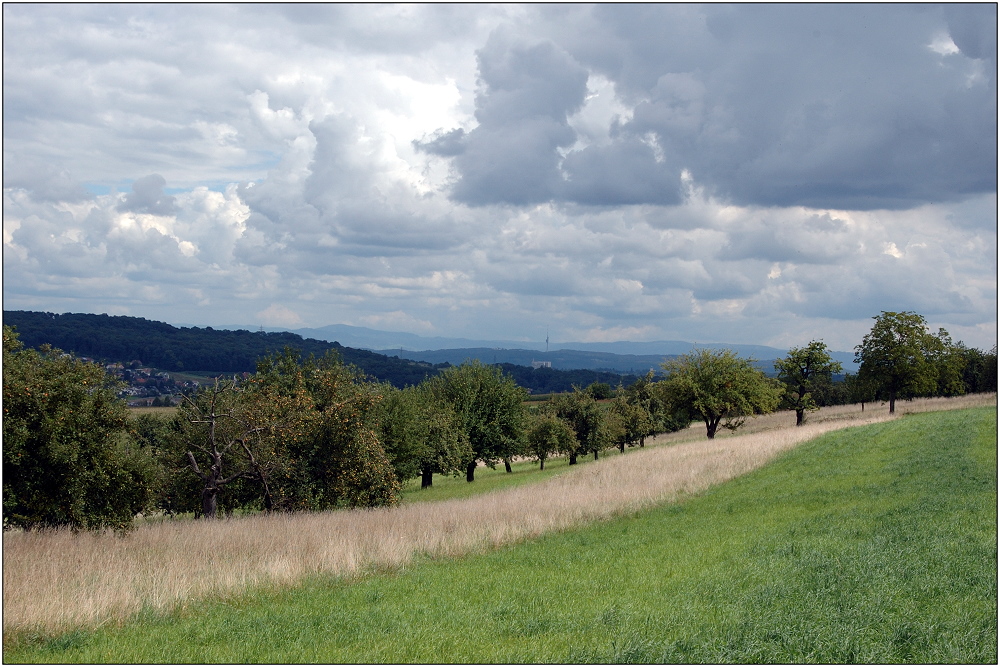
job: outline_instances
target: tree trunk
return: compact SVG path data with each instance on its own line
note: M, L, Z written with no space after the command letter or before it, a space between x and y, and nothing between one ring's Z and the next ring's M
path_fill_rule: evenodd
M599 450L595 449L593 451L595 461L599 459L598 458Z
M427 488L432 486L432 470L428 468L423 470L421 474L421 488Z
M573 465L577 464L577 452L572 452L574 453L570 453L569 460L569 465Z
M619 447L620 453L622 453L623 454L625 449L625 445L624 441L623 441L619 443Z
M643 448L644 446L644 441L646 436L640 436L639 443L640 448Z
M508 473L512 473L512 470L511 461L510 457L506 457L505 459L504 457L505 471Z
M710 421L706 422L707 426L707 435L708 439L714 439L720 421Z
M889 406L890 404L889 413L892 414L895 412L896 391L890 391L889 398Z
M474 460L468 464L467 469L467 482L474 482L474 477L476 466L476 460Z
M800 409L796 409L796 426L802 426L804 423L804 410Z
M540 470L544 470L544 464L545 460L544 458L540 458L539 460L540 464Z
M205 519L215 519L217 510L217 498L218 488L214 486L207 486L203 489L202 496L202 514Z

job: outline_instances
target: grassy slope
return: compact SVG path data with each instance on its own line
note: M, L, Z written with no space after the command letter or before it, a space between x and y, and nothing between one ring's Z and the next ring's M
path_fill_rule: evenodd
M123 627L71 633L45 643L5 650L5 661L56 662L769 662L993 663L997 661L996 409L912 415L898 421L832 433L801 446L765 468L685 502L474 557L434 561L349 583L317 579L299 588L202 604L166 618L150 616Z

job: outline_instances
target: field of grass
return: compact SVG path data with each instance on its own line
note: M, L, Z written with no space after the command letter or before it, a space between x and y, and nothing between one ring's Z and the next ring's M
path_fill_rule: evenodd
M461 558L424 556L354 580L317 573L296 586L256 588L212 600L196 599L168 613L149 610L121 624L35 637L25 628L5 638L5 662L505 662L698 662L997 663L997 440L995 407L917 415L828 433L788 451L771 464L731 481L661 505L583 527L543 535ZM657 453L653 450L580 467L576 482L603 478L605 486L621 486L609 472ZM5 548L5 617L8 586ZM417 502L409 510L437 507ZM730 444L750 442L739 435Z

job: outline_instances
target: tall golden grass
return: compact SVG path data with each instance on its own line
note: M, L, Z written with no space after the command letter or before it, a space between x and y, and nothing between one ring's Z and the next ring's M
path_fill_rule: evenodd
M144 608L165 609L192 604L205 597L235 594L256 586L289 585L317 572L348 576L375 569L402 567L417 555L448 556L465 554L610 517L695 493L761 466L780 453L830 430L891 419L886 407L845 406L818 411L804 427L794 428L794 416L787 413L752 420L742 434L721 436L709 442L698 427L657 438L642 450L575 468L544 482L463 499L377 509L289 515L265 515L217 521L167 521L146 523L125 537L106 533L58 531L6 532L3 541L3 625L5 632L27 630L48 633L121 621ZM897 416L911 412L996 405L996 393L950 399L932 399L897 404Z

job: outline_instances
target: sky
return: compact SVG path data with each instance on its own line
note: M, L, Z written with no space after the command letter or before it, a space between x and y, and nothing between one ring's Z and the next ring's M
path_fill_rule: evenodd
M945 4L598 4L7 4L3 8L3 308L126 315L179 324L302 328L344 324L425 335L520 341L691 340L796 347L821 339L832 349L853 350L881 311L915 311L970 346L988 349L997 341L997 6Z

